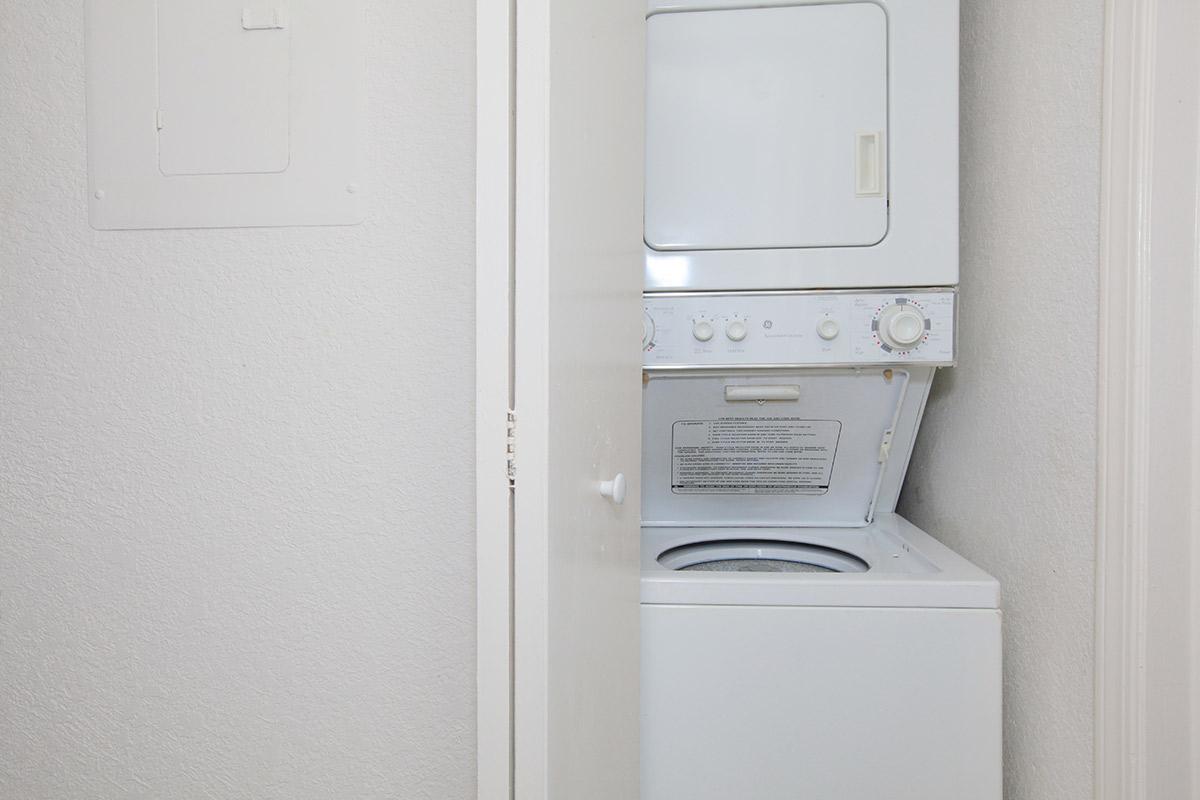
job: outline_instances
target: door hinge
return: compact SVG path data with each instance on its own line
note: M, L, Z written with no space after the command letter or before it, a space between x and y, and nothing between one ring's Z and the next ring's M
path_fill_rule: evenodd
M890 456L890 452L894 431L893 429L889 429L884 432L879 452L878 462L881 464L887 462Z
M507 478L510 488L515 486L515 439L516 417L514 410L509 409L507 413L506 459L507 465L506 470L507 474Z

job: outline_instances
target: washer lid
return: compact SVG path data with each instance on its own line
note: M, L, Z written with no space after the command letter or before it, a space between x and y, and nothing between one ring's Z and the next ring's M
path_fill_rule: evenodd
M871 246L887 235L888 17L875 2L656 13L647 20L647 93L645 241L655 250L695 250Z
M883 481L889 470L905 470L909 452L891 452L896 430L916 426L922 409L924 393L910 390L910 372L903 368L870 368L665 372L647 372L643 401L643 524L649 526L753 526L858 527L872 520Z

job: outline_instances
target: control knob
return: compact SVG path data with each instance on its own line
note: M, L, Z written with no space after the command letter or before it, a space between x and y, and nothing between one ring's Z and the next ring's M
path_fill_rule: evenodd
M926 318L918 308L908 303L897 303L886 308L879 314L877 330L880 340L893 350L911 350L920 343L926 333Z
M707 321L701 320L694 323L693 328L693 335L695 339L701 342L708 342L714 337L714 329L711 323Z
M726 334L728 339L734 342L741 342L746 338L748 331L746 324L740 320L732 320L726 327Z
M829 341L833 340L839 335L840 329L839 323L834 319L830 317L823 317L817 326L817 330L818 334L822 340Z

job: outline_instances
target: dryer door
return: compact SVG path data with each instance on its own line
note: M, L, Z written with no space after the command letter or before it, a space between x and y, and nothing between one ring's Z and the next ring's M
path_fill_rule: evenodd
M659 251L870 246L882 241L888 230L886 183L888 95L888 17L879 5L862 3L660 13L648 19L646 201L645 236L648 246Z

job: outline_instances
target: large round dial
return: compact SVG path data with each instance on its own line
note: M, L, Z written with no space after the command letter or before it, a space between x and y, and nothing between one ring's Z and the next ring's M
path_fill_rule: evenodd
M893 350L907 351L913 349L920 344L926 333L926 319L921 310L912 304L899 302L882 309L877 320L877 332L881 342Z
M654 321L648 312L644 311L643 322L643 328L642 345L644 350L649 348L653 342L656 331Z

